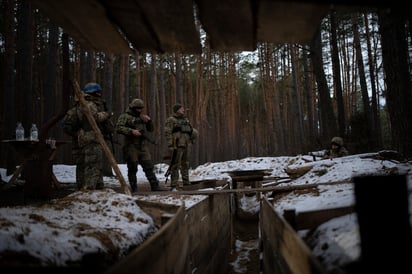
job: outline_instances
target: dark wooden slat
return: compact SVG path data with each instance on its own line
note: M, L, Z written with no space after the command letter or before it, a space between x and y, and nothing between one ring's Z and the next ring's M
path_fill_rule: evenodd
M359 5L369 4L376 8L377 4L370 1L361 1L355 6L349 3L342 4L338 1L319 2L268 0L178 0L174 1L152 0L120 0L116 1L106 0L31 0L36 7L40 9L43 14L48 17L63 29L86 49L115 53L132 53L131 46L138 51L152 53L172 53L197 54L201 53L200 33L198 29L202 27L207 33L207 40L210 44L212 50L226 52L251 51L255 50L258 42L267 42L280 44L289 43L307 44L313 37L330 8L330 4L335 3L336 9L343 10L350 9L354 11L359 10ZM195 19L199 20L201 26L195 23ZM391 1L388 6L394 5Z
M193 2L190 0L176 0L172 1L156 0L139 0L141 1L136 1L141 7L149 24L154 31L159 42L162 51L168 53L175 53L173 52L192 54L200 54L201 52L200 34L195 25Z
M315 184L305 184L307 185L286 186L282 187L278 186L271 187L257 188L230 189L212 190L192 190L170 191L154 191L156 192L148 191L140 191L133 194L134 195L205 195L226 194L241 193L245 194L250 193L255 193L262 192L260 193L271 192L278 193L287 192L295 190L315 188L319 185Z
M132 53L128 43L120 33L113 23L108 18L106 9L96 0L61 0L57 1L53 0L31 0L35 7L39 8L42 13L48 17L58 25L62 27L64 31L81 44L84 49L109 52L118 53Z
M195 0L199 8L199 16L203 27L207 33L211 48L218 51L251 51L255 50L256 44L256 40L255 36L256 30L254 19L253 4L257 1L245 0L228 0L224 1L220 0Z
M319 274L323 274L327 273L316 259L302 239L298 236L290 225L278 215L266 198L261 202L260 219L261 236L263 259L263 273L298 273Z
M113 18L113 21L117 23L132 44L138 51L145 52L165 53L180 52L197 54L201 53L200 35L195 26L192 2L188 0L171 1L153 0L148 1L146 0L138 1L130 0L116 1L104 0L104 4L109 12L109 16Z
M110 12L109 16L111 17L113 21L117 24L136 50L143 52L160 52L161 50L159 42L153 29L150 29L150 26L145 18L144 13L140 6L138 6L137 1L131 0L114 1L104 0L104 4Z
M329 220L333 218L339 217L344 215L349 214L354 212L354 206L346 206L348 207L343 207L326 209L316 210L301 212L296 213L295 209L287 210L284 211L283 216L290 224L295 230L312 229Z
M259 3L257 15L257 42L269 42L278 44L283 43L294 43L307 44L314 36L320 25L321 20L328 13L328 5L320 3L311 3L288 1L289 2L282 1L260 0Z
M181 206L170 220L162 226L156 234L146 240L140 245L132 250L127 256L118 263L109 269L105 273L109 274L128 273L188 273L189 265L189 240L187 228L185 224L185 217L186 215L184 206ZM171 247L178 247L178 252L172 252L164 253L163 250L171 250Z

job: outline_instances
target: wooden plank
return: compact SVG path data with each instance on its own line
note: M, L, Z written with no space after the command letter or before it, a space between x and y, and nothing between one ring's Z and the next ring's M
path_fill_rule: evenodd
M183 185L182 190L196 190L208 188L224 187L228 187L229 184L228 181L224 180L204 180L202 181L193 182L193 180L190 185Z
M13 183L17 180L18 177L21 173L22 172L27 161L27 159L24 159L24 160L20 165L14 172L12 177L11 178L6 184L2 185L1 189L2 191L5 190L9 189Z
M244 194L251 193L259 193L272 192L276 193L287 192L295 190L315 188L319 185L316 184L304 184L306 185L286 186L282 187L276 186L272 187L256 188L233 189L211 190L199 190L193 191L189 190L171 191L160 191L162 192L156 191L139 191L133 194L136 195L210 195L227 194L240 193Z
M192 54L201 53L200 33L197 29L203 28L207 33L209 42L212 50L226 52L255 51L257 42L265 42L282 44L287 43L307 44L313 37L327 13L332 2L337 10L345 10L349 7L358 12L360 8L352 4L340 4L335 1L328 3L296 1L264 0L255 1L249 0L177 0L173 1L153 0L122 0L118 1L102 0L30 0L45 15L62 28L86 49L114 53L132 53L129 41L137 51L152 53L160 52ZM372 8L376 8L376 4L369 4Z
M200 35L196 28L193 12L193 3L189 0L168 1L158 0L145 0L137 1L133 0L113 1L106 0L104 2L114 19L134 46L138 51L164 53L182 52L196 54L200 54L201 50Z
M133 0L112 1L106 0L104 3L112 16L115 23L119 26L130 41L133 44L134 48L140 52L161 52L159 41L154 31L146 21L142 8L139 6L137 1Z
M257 169L255 170L240 170L224 171L220 172L223 173L227 173L231 176L243 176L260 175L267 175L274 169Z
M176 0L172 1L156 0L141 0L136 1L140 6L148 23L153 30L159 42L162 52L171 53L201 54L202 50L200 39L200 34L195 24L193 0Z
M145 241L139 246L131 251L128 256L104 273L111 274L123 273L126 274L139 273L143 274L164 273L190 273L189 258L189 240L187 226L185 222L186 213L183 204L177 211L173 218L167 222L152 236ZM177 252L162 252L169 250L179 251Z
M61 186L60 183L54 173L52 171L51 175L53 182L54 186L56 189L60 189Z
M257 19L257 42L266 42L279 44L292 43L306 44L310 42L320 27L321 20L325 17L329 8L329 4L315 3L305 3L302 1L282 1L260 0L256 17Z
M264 176L262 175L251 175L247 176L231 176L233 182L238 182L255 181L262 181Z
M263 273L280 273L303 274L323 274L327 273L320 264L307 246L288 223L280 217L272 207L266 198L265 198L262 202L260 213L260 222L263 258Z
M344 215L349 214L354 212L354 206L348 206L344 207L307 211L301 212L296 213L295 209L288 210L284 210L283 216L295 230L312 229L329 220L333 218L339 217Z
M111 151L108 146L95 120L92 115L85 99L82 93L78 83L74 79L73 83L74 89L75 94L79 100L83 114L85 115L90 125L94 131L99 143L100 144L114 171L120 183L125 194L131 195L131 191L129 187L126 183L120 170L113 156Z
M81 44L84 49L116 53L132 53L129 44L121 34L118 28L111 22L107 16L107 11L98 0L31 0L35 7L39 8L40 12L51 19L55 23L63 28L63 30Z
M208 34L208 38L212 49L218 51L253 51L256 47L256 41L255 32L256 28L253 9L255 1L242 1L202 0L197 0L196 2L199 8L199 16L203 27Z

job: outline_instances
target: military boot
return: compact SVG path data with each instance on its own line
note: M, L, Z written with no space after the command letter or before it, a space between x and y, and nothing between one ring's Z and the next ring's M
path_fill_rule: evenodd
M167 191L167 189L163 188L160 186L159 187L159 182L157 181L152 181L151 183L150 181L151 190L154 191Z
M134 182L130 181L131 191L132 193L137 192L137 182Z

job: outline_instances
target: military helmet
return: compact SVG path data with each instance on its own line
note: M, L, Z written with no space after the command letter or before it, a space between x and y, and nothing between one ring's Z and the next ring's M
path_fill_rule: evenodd
M87 94L91 94L102 90L101 86L99 84L92 82L88 83L87 83L83 89L83 92Z
M129 107L132 108L144 108L144 104L143 100L136 98L138 99L134 99L130 102Z
M176 113L183 105L179 103L176 103L173 107L173 112Z
M335 136L335 137L332 138L331 143L334 144L335 144L341 147L342 146L344 145L343 139L340 137Z

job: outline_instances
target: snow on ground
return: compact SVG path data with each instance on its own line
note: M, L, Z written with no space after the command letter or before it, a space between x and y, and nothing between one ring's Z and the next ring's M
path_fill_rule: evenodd
M45 264L64 265L79 258L86 252L102 252L111 247L118 247L117 256L121 257L129 247L139 244L156 231L156 227L150 217L137 206L133 199L160 199L162 203L191 206L208 196L202 195L192 195L181 199L166 195L161 197L139 195L132 197L113 191L110 187L120 187L119 181L115 178L104 177L106 190L86 192L76 192L58 202L53 200L50 206L21 206L0 208L0 257L10 251L18 252L26 251ZM269 170L269 174L264 178L271 178L280 186L319 184L317 193L296 194L291 192L274 201L274 208L281 216L284 209L292 209L298 211L348 206L355 205L354 190L351 180L356 176L375 175L389 175L398 174L407 176L410 192L412 192L412 163L380 158L378 153L367 153L332 159L322 160L317 157L306 155L275 157L252 157L236 160L203 164L190 171L191 181L210 180L226 180L231 183L229 172L247 170ZM311 232L307 240L316 256L322 259L322 263L329 269L356 260L360 254L360 241L356 215L352 213L327 221ZM52 170L61 184L75 182L75 166L55 164ZM259 202L255 196L245 196L241 200L242 210L254 213L259 212ZM294 178L282 182L281 178L290 177L286 170L304 169L308 171ZM161 182L165 181L164 174L167 169L167 165L159 163L156 167L156 174ZM141 168L140 167L137 176L140 184L148 184ZM5 175L6 170L0 169L1 179L6 182L12 177ZM120 163L119 168L123 176L127 178L126 165ZM102 231L110 231L104 238ZM240 256L247 256L248 248ZM238 273L243 273L241 269L234 269ZM332 184L339 181L342 184ZM237 248L242 244L238 242Z

